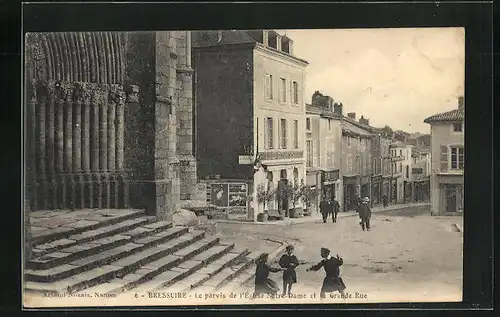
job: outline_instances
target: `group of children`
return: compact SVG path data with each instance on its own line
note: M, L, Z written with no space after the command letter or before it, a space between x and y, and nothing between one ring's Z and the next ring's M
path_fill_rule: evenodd
M268 264L268 254L264 253L258 258L255 277L255 294L266 294L275 295L279 292L279 288L276 282L269 278L269 272L283 272L283 296L287 295L291 296L292 285L297 283L297 274L295 269L299 264L297 257L294 254L294 246L287 246L286 253L279 260L279 267L273 267ZM334 257L330 256L330 250L322 247L320 252L322 259L320 262L306 269L306 271L317 271L323 268L326 274L320 293L321 298L325 298L325 294L337 291L343 294L346 287L340 275L340 267L343 263L343 259L338 256Z

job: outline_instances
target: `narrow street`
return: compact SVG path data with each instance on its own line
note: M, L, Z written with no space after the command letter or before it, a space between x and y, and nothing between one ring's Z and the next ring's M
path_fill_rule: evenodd
M330 248L333 257L339 254L344 260L344 264L341 268L341 274L347 287L346 292L352 295L349 302L440 301L461 301L462 273L462 235L454 228L454 223L461 223L461 217L432 217L427 214L407 212L403 214L393 211L373 213L372 222L372 230L363 232L360 227L358 217L349 217L339 218L337 223L310 223L287 226L219 224L220 232L227 235L236 232L241 235L274 237L281 239L295 240L295 253L302 265L297 268L298 282L294 287L293 293L298 294L319 292L324 276L324 271L312 272L305 271L308 266L320 261L319 248L324 247ZM271 277L281 286L282 280L281 273L272 273ZM358 294L366 294L366 298L353 298ZM329 299L335 302L342 302L342 299ZM252 291L253 285L249 285L248 291Z

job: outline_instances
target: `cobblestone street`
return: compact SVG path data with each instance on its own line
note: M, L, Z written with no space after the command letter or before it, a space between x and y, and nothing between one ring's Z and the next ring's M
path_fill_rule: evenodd
M403 213L396 211L383 211L372 215L372 231L362 232L357 217L341 217L335 225L329 218L329 223L307 223L288 226L262 226L239 224L219 224L220 231L224 234L236 233L247 236L264 236L295 241L296 254L302 264L297 270L298 281L293 290L295 294L319 292L324 275L323 270L316 272L305 272L306 268L320 260L319 248L323 246L330 248L334 257L338 253L344 260L344 264L341 268L341 274L347 287L346 292L354 296L347 301L369 302L420 301L461 301L462 275L462 235L454 224L461 226L462 217L431 217L426 213L414 212L410 210ZM275 273L271 277L281 285L282 281L281 273ZM355 298L356 293L366 294L366 298ZM335 302L342 302L342 299L331 299ZM252 291L252 283L247 290Z

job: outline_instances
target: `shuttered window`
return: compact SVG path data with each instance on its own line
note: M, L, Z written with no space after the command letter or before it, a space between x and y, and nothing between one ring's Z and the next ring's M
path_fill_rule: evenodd
M446 146L441 146L440 149L440 169L441 171L445 171L448 170L448 147Z

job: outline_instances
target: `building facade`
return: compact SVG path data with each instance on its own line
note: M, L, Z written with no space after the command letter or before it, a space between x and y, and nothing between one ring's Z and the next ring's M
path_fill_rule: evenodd
M196 163L192 154L192 70L190 66L190 31L163 31L159 32L106 32L30 33L26 40L26 144L26 193L32 210L63 209L85 209L89 208L116 209L130 208L145 209L150 215L170 219L179 206L180 200L189 198L196 187Z
M425 148L420 148L416 147L412 149L412 178L411 180L413 184L413 200L417 202L430 201L430 180L431 160L431 156L429 151Z
M343 193L342 180L340 176L340 171L342 156L342 130L341 126L342 112L340 104L335 104L330 96L324 96L316 91L312 98L313 105L307 105L306 112L306 160L308 185L314 186L320 190L320 195L329 199L334 198L343 206Z
M391 142L390 148L391 166L391 184L390 201L393 203L402 203L404 200L404 181L403 176L405 171L403 167L403 163L406 159L405 155L406 145L398 140L397 142Z
M344 210L351 210L355 209L358 197L370 197L372 170L372 132L367 126L356 121L355 113L348 113L348 117L343 117L342 124L342 165L341 176L343 181L344 201Z
M196 73L195 88L196 110L196 154L199 164L199 177L212 177L216 175L221 178L243 180L248 182L255 199L249 205L249 215L255 219L259 212L257 204L257 189L261 184L269 192L277 191L285 185L305 183L306 174L305 159L305 107L303 95L307 62L293 55L293 40L272 30L255 30L249 31L240 30L236 31L210 31L194 32L194 42L193 63ZM264 205L264 209L289 211L290 200L277 194L276 199ZM241 162L240 157L251 157L251 162Z
M464 203L464 160L465 156L464 149L465 118L464 105L464 100L461 96L458 100L458 105L457 109L434 115L425 119L424 122L430 124L431 128L431 174L430 179L431 201L432 215L452 215L463 214Z

